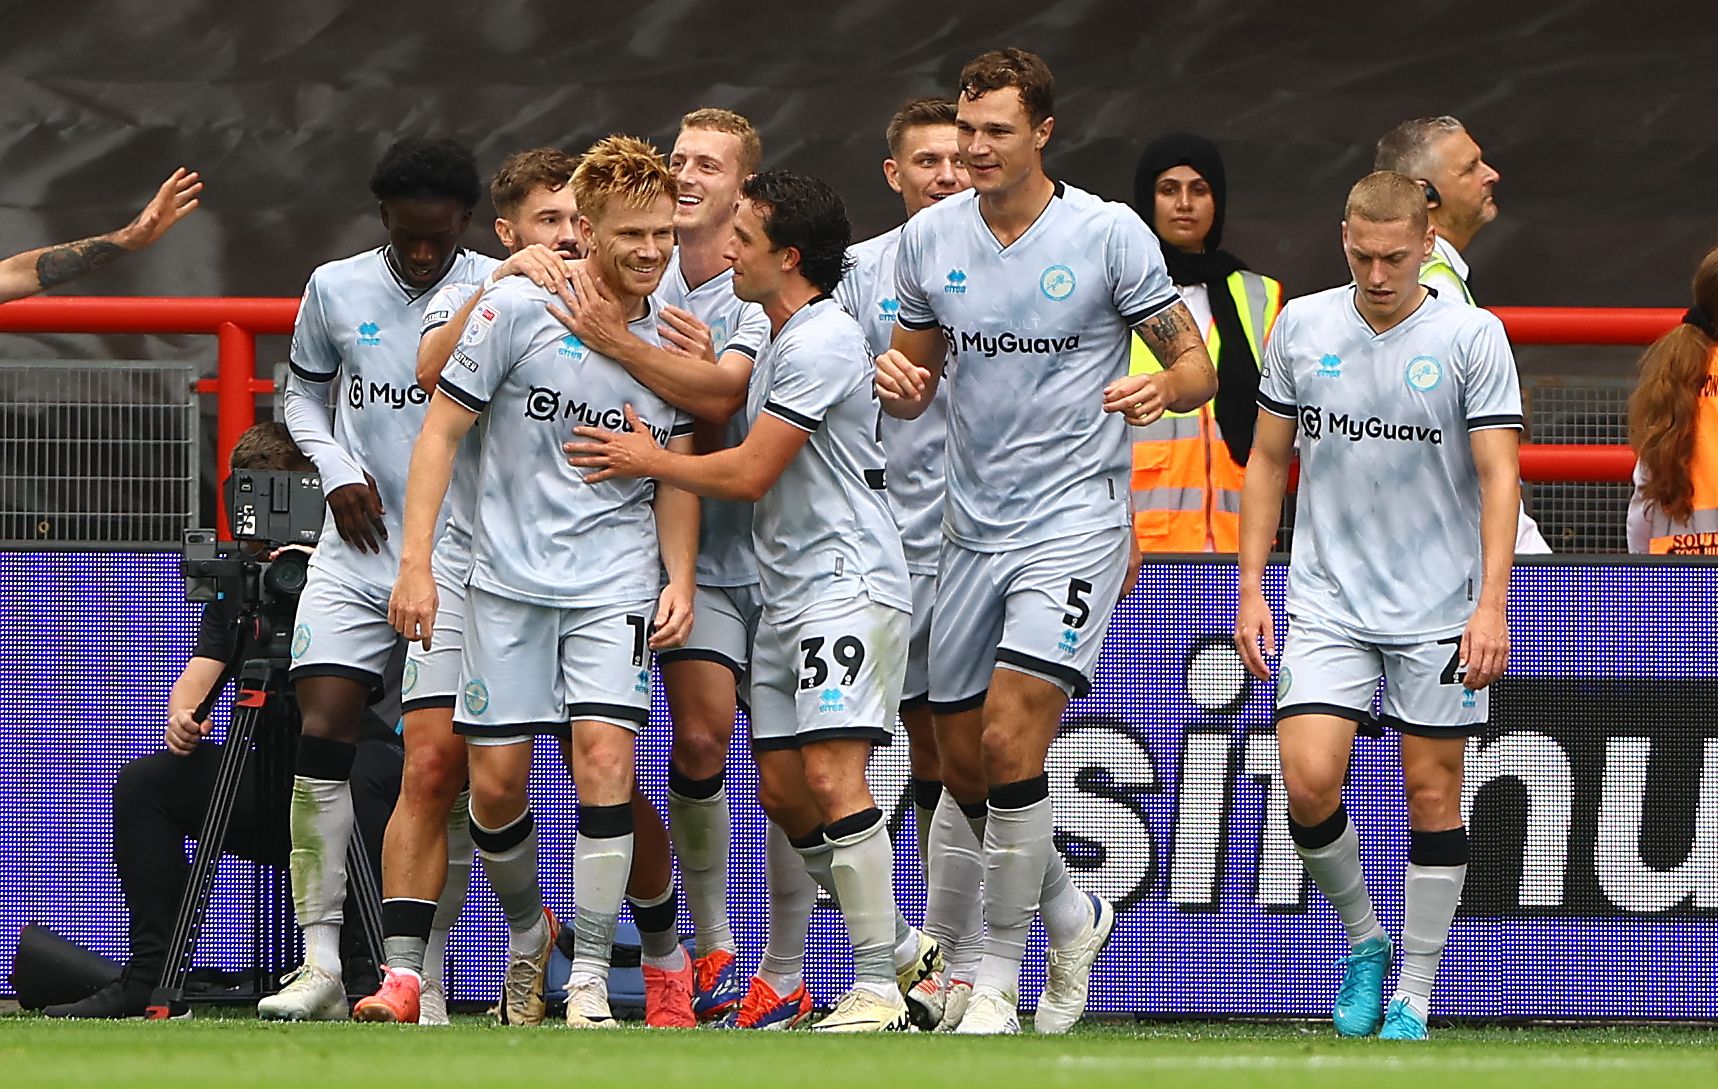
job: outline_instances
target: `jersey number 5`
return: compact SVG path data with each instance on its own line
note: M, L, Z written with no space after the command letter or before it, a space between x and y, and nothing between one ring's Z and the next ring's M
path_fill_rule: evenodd
M1087 580L1076 578L1071 578L1068 585L1067 602L1070 612L1064 614L1062 621L1069 628L1078 629L1084 626L1091 616L1091 608L1084 598L1093 590L1093 584Z

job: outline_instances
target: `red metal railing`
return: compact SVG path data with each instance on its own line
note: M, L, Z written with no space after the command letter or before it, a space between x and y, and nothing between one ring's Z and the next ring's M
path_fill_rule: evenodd
M256 375L256 336L291 334L299 300L287 298L56 297L27 299L0 305L0 332L103 334L203 334L217 337L217 376L199 381L197 391L218 396L217 453L223 478L236 439L255 421L255 397L273 391L272 381ZM1646 345L1675 324L1683 313L1676 309L1493 307L1517 345ZM1629 482L1635 458L1628 446L1527 444L1521 450L1522 478L1534 482Z

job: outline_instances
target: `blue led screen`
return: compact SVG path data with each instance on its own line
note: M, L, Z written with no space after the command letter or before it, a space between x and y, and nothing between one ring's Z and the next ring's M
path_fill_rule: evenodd
M1434 1014L1489 1017L1718 1018L1718 662L1718 565L1620 564L1523 565L1514 574L1511 671L1494 689L1491 730L1470 743L1466 794L1474 847L1465 900L1443 961ZM1171 1015L1321 1015L1328 1010L1345 944L1337 918L1305 880L1289 840L1266 686L1246 678L1230 647L1235 571L1221 562L1151 564L1115 618L1092 696L1074 703L1050 758L1059 840L1081 886L1123 904L1115 935L1093 974L1092 1010ZM10 789L0 812L0 981L8 975L19 927L35 919L115 959L125 956L124 910L111 862L109 789L124 761L159 749L165 696L193 641L197 608L186 604L174 554L0 553L0 740ZM1399 934L1406 832L1393 737L1360 740L1345 800L1360 833L1373 895L1386 926ZM762 828L750 763L737 745L728 776L734 811L733 918L744 967L754 966L765 935ZM480 873L449 948L454 998L492 999L503 967L504 924ZM546 894L554 908L571 910L572 797L557 752L540 745L533 784ZM225 861L198 963L236 969L251 964L251 865ZM904 743L873 758L873 791L895 817L898 889L910 918L923 912L923 884L915 877ZM840 915L824 906L814 914L809 973L815 994L826 1001L850 978ZM639 753L644 784L662 805L669 724L659 697ZM1042 986L1042 938L1036 929L1021 990L1028 1006ZM1279 606L1283 571L1271 569L1266 591Z

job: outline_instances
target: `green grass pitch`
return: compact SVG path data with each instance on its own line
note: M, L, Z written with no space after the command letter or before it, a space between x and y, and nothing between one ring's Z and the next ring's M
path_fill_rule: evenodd
M153 1085L168 1089L203 1087L382 1087L589 1086L616 1089L698 1086L710 1089L845 1089L849 1087L1127 1087L1131 1089L1260 1086L1471 1089L1482 1087L1585 1089L1605 1087L1693 1089L1718 1083L1718 1032L1709 1027L1649 1026L1606 1028L1442 1028L1423 1045L1335 1039L1325 1027L1280 1023L1087 1024L1064 1037L964 1038L942 1036L814 1037L806 1033L730 1033L702 1031L507 1029L470 1017L442 1029L351 1024L273 1024L204 1012L188 1023L65 1023L24 1015L0 1018L0 1083L10 1087Z

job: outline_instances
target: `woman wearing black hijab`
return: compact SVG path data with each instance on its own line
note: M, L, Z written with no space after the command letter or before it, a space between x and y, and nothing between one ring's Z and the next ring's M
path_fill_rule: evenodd
M1234 552L1238 550L1240 489L1255 420L1261 349L1284 299L1281 283L1250 271L1240 259L1220 248L1226 206L1226 178L1222 158L1213 143L1195 135L1179 133L1157 139L1145 147L1135 174L1134 207L1159 236L1169 274L1205 336L1220 381L1216 399L1191 413L1166 415L1136 434L1132 478L1135 536L1143 552ZM1137 374L1161 368L1142 341L1135 338L1131 371Z

